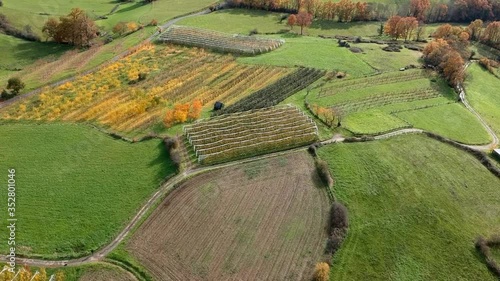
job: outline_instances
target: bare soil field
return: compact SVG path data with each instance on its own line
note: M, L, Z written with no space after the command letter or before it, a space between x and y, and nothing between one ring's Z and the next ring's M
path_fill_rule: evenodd
M304 152L231 167L224 168L202 174L189 180L170 194L137 231L127 244L127 250L140 261L156 280L310 280L315 263L322 260L327 237L327 222L330 203L326 193L317 175L312 158Z
M135 281L136 279L132 274L127 272L124 270L117 268L100 268L96 269L92 269L85 272L83 276L79 278L79 281Z

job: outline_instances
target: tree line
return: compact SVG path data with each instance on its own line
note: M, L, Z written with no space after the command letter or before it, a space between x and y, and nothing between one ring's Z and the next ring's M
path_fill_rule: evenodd
M340 22L361 21L378 20L384 20L394 15L398 15L402 17L415 17L420 21L429 22L443 22L447 21L460 22L468 22L472 20L479 19L486 21L500 20L500 1L496 0L451 0L446 3L440 1L432 2L429 0L412 0L399 2L392 5L380 3L359 2L355 2L351 0L341 0L340 2L316 0L227 0L228 6L233 7L249 8L296 14L301 11L305 11L318 19L329 20L337 20Z

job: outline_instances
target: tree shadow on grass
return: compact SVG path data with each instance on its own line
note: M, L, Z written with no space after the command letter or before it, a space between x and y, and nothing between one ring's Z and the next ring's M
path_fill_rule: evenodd
M36 60L46 58L50 56L54 56L57 58L65 52L72 49L73 47L69 45L65 44L58 44L53 42L49 42L43 43L37 42L23 41L22 43L15 45L15 51L11 54L16 60L22 64L24 62L28 63Z
M175 174L177 170L174 164L170 158L169 154L164 145L163 142L156 140L147 140L150 141L158 141L158 145L156 147L157 152L157 156L155 159L151 160L148 166L150 167L157 166L158 168L158 172L156 175L156 179L160 181Z
M114 13L116 14L128 12L137 8L141 7L145 5L148 5L141 2L137 2L133 5L129 6L125 8L120 9Z

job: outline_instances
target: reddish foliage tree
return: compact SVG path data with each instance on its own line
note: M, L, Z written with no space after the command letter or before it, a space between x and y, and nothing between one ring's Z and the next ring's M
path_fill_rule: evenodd
M418 27L418 20L414 17L408 17L392 16L387 22L384 27L384 33L396 39L403 38L406 40L410 39L413 33Z
M410 13L412 16L417 18L417 19L422 21L425 20L427 10L429 9L431 5L430 0L411 0L410 3Z
M342 0L336 4L336 10L339 22L348 22L352 21L356 11L356 4L350 0Z
M290 25L290 29L293 29L293 26L297 23L297 19L296 15L292 14L288 17L287 24L289 27Z
M469 24L469 25L466 29L470 36L470 39L475 41L480 40L483 29L483 21L479 19L477 19Z
M451 85L455 86L463 82L464 78L463 69L464 62L460 54L456 51L452 51L445 54L443 58L442 63L439 65L443 72L445 78Z
M489 44L493 46L497 46L500 45L500 21L496 21L489 23L484 31L482 39L484 42Z
M59 43L68 43L79 47L89 45L90 41L96 37L98 29L96 25L84 11L78 8L74 8L67 16L61 16L59 22L52 18L47 21L43 29L45 33Z
M310 14L304 11L302 11L298 13L296 17L297 19L297 25L299 25L301 29L300 34L303 35L303 31L304 27L307 27L311 25L312 23L313 16Z

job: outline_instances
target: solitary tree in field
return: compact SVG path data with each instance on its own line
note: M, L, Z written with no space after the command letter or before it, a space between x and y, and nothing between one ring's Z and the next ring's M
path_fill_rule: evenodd
M25 85L21 80L20 78L14 77L15 78L10 78L8 81L7 86L6 88L12 91L12 93L17 95L25 86Z
M80 47L89 45L90 41L96 37L98 29L93 20L80 8L75 8L66 16L60 17L58 22L56 18L50 18L46 23L43 28L44 33L46 34L55 41L59 43L66 43Z
M297 19L297 25L299 25L301 29L300 34L303 35L303 31L304 27L307 27L311 25L312 23L313 16L306 12L302 11L298 13L296 17Z
M124 22L119 22L112 28L113 33L121 35L127 32L127 24Z
M292 30L294 25L297 23L297 18L295 14L291 14L288 18L287 23L288 27L289 25L291 30Z

